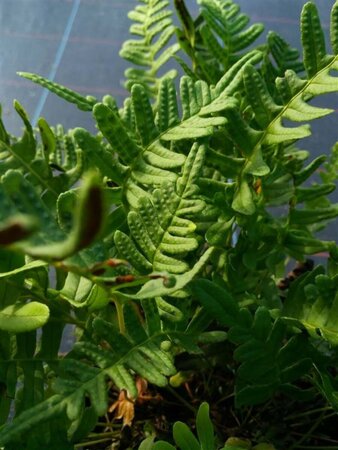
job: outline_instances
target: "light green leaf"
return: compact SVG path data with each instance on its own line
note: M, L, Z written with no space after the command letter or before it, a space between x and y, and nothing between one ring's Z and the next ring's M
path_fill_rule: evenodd
M209 414L209 407L208 403L204 402L200 406L197 414L196 421L196 425L198 438L201 446L201 450L213 450L215 447L215 442L213 425L210 419Z
M234 197L232 204L232 208L236 211L242 214L249 215L253 215L256 209L255 204L253 198L253 194L251 189L246 179L242 179L239 183L239 186L236 191Z
M0 311L0 329L8 332L19 333L31 331L41 327L46 323L49 317L49 310L47 306L38 302L32 302L24 304L16 304L8 306Z
M173 432L175 443L179 446L181 450L201 450L200 446L196 438L192 432L185 423L181 422L176 422L173 427Z
M16 275L20 273L24 273L27 274L27 272L33 271L36 269L47 266L49 264L46 262L41 260L37 260L26 264L23 266L12 270L7 272L0 272L0 278L5 278L10 277Z
M176 450L176 448L167 442L163 441L159 441L155 443L151 449L152 450Z

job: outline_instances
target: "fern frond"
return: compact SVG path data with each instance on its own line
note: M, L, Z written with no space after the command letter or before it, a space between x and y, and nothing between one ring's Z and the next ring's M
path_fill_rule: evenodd
M49 367L58 367L58 352L65 323L60 319L65 311L64 305L55 305L47 301L48 272L45 263L35 261L29 264L24 265L24 257L20 254L1 249L0 268L1 273L0 288L1 329L0 360L0 382L4 388L0 395L1 415L2 425L8 423L7 417L13 415L13 405L18 416L26 409L33 407L43 400L45 387L45 369L49 370L43 362L47 360ZM28 288L28 282L35 285L40 295L36 296L34 291ZM40 327L39 339L34 331ZM49 317L50 321L46 322ZM35 299L39 301L31 301Z
M31 81L47 89L51 92L55 94L68 102L75 104L80 110L85 111L91 111L93 107L97 102L97 101L94 97L90 96L85 97L66 87L54 82L47 79L39 75L31 73L23 72L17 72L18 75Z
M86 170L87 165L85 164L83 151L77 147L74 141L72 133L70 132L65 133L62 125L59 125L54 128L50 128L54 135L55 142L54 147L54 151L49 153L49 166L53 169L60 172L59 178L61 179L65 178L69 181L68 188L72 187L80 178ZM43 130L41 126L43 119L39 118L38 123L41 134Z
M114 182L122 185L127 170L120 164L116 160L111 152L107 149L104 146L98 139L85 130L80 128L77 128L72 131L72 135L76 143L82 151L83 153L87 170L94 166L100 171L102 178L105 177Z
M300 58L298 49L291 47L279 34L270 31L267 37L267 41L263 51L265 54L260 71L267 85L269 91L275 100L280 100L280 96L276 87L275 83L276 77L283 77L287 70L292 70L297 73L304 71L304 66Z
M21 139L14 140L7 135L4 140L0 140L0 152L1 165L0 174L3 175L10 169L18 170L34 185L38 192L42 193L46 192L50 198L50 206L60 193L71 188L73 184L78 180L83 173L84 169L83 160L81 151L75 148L70 136L64 134L60 127L56 131L52 130L44 119L40 118L38 122L39 136L35 131L30 123L27 113L19 102L15 101L14 106L25 126L23 135ZM58 173L54 173L56 169Z
M332 149L331 155L328 162L324 164L324 170L320 172L320 175L323 181L328 184L331 183L336 183L338 178L338 144L336 143Z
M172 56L180 49L178 44L167 45L170 41L175 32L171 17L173 13L167 9L169 2L168 0L140 0L143 4L138 6L128 14L128 17L135 22L130 29L131 34L138 35L139 39L125 41L120 52L120 56L138 66L142 67L138 69L130 68L125 71L125 76L127 80L124 85L130 91L134 84L141 84L149 96L156 97L162 80L165 78L174 78L177 73L175 70L170 70L159 77L159 72Z
M23 433L34 430L38 426L63 418L73 422L82 416L85 406L85 399L89 399L97 417L103 414L107 408L107 380L112 380L121 389L125 389L131 398L136 397L137 393L134 377L134 373L138 374L157 385L162 386L167 385L167 378L176 372L170 348L170 341L183 348L191 346L199 351L196 342L201 331L200 327L196 326L179 331L167 329L162 329L155 300L147 300L144 310L145 314L145 325L136 312L134 307L128 302L123 305L123 313L126 330L124 334L120 332L110 323L100 318L96 318L93 323L93 339L77 343L71 355L61 361L57 370L60 376L53 387L55 394L23 412L9 424L4 427L0 428L0 444L5 445L9 442L19 440Z
M267 36L267 44L269 52L273 58L275 64L275 68L277 71L276 76L283 76L286 70L292 70L297 73L304 71L304 66L300 59L299 50L290 46L282 37L275 32L270 31Z
M254 186L255 182L255 177L260 178L264 189L265 179L274 168L272 164L272 149L279 145L280 151L287 151L292 143L311 134L309 122L333 112L332 109L309 105L309 100L324 93L336 92L338 88L337 78L333 75L338 69L338 56L321 55L325 49L321 36L322 32L315 6L313 3L305 5L302 15L303 27L303 41L304 53L307 53L305 66L309 76L305 79L301 78L292 70L288 69L282 78L277 78L275 90L268 86L258 69L246 64L243 75L245 92L240 107L236 106L224 110L227 121L225 125L228 140L233 143L232 153L227 157L246 159L236 178L235 194L232 203L232 208L239 213L246 215L253 215L256 210L256 204L273 187L269 182L270 187L257 193ZM285 177L290 176L289 183L293 179L296 185L307 176L307 172L304 168L299 174L294 170L292 174L284 172ZM321 49L316 57L312 55L310 50L316 47ZM224 165L220 165L219 170L220 174L226 179L227 171L222 172ZM295 193L291 185L288 194L290 199ZM297 122L295 127L286 125L287 121ZM313 32L308 34L305 30L314 26ZM215 88L222 86L222 79ZM336 5L335 5L332 13L334 17ZM211 152L211 158L217 156Z
M196 143L192 148L185 162L181 177L177 179L176 183L169 182L163 183L160 189L155 189L152 195L152 200L146 197L139 198L138 208L128 213L128 223L132 239L120 231L115 234L115 242L120 255L124 258L131 261L139 261L141 265L135 268L142 271L167 271L174 274L184 273L189 266L181 260L182 256L197 248L198 243L193 234L196 225L187 217L193 217L204 208L204 203L196 196L198 189L195 183L204 160L204 148Z
M113 151L118 157L125 173L129 169L125 183L125 195L131 206L137 208L138 197L146 195L149 188L154 188L168 181L175 182L178 177L178 173L186 158L184 154L173 151L169 146L169 142L193 139L210 136L215 128L224 125L226 121L223 111L237 103L231 96L241 82L245 67L249 64L258 62L261 58L261 52L251 52L234 65L232 69L226 73L215 87L211 88L204 82L199 81L195 83L188 77L182 77L180 89L183 115L180 121L177 113L178 109L173 81L169 79L162 80L157 107L157 114L151 111L150 99L143 87L137 85L133 86L131 101L127 103L121 116L110 108L103 104L99 104L94 107L94 115L100 130L109 143Z
M319 16L318 11L314 3L308 2L303 9L301 17L301 32L303 52L304 64L306 70L309 78L314 76L323 68L328 64L328 57L325 46L325 39L323 29L322 29Z
M249 17L240 12L240 6L231 0L227 1L215 0L198 0L201 7L200 16L195 22L187 20L187 12L178 1L175 4L177 11L183 25L184 30L177 30L178 35L182 49L186 51L193 64L192 71L198 78L206 81L211 84L216 84L227 70L231 68L242 56L240 52L251 45L262 32L264 28L262 24L254 24L247 28ZM186 23L190 23L189 27Z
M0 268L1 272L0 277L0 330L12 333L21 333L30 331L42 327L48 320L50 312L48 306L32 298L27 303L27 292L25 288L25 277L33 277L39 268L44 267L41 262L25 265L24 259L21 255L17 255L7 250L2 249L0 253L2 261ZM46 277L48 272L43 268Z
M224 66L225 71L242 56L237 53L250 46L264 30L263 24L255 24L246 29L250 17L240 12L240 7L232 1L208 0L198 0L201 7L201 13L208 27L201 28L201 34L205 44L211 53L217 51L217 47L215 48L210 44L215 44L215 39L210 32L214 34L223 41L227 62ZM215 58L219 55L214 54Z
M313 364L308 352L308 343L304 336L296 335L286 342L287 332L286 325L279 319L273 322L268 310L262 306L257 309L254 316L246 308L240 309L238 304L226 290L206 280L194 280L191 285L192 293L201 303L207 312L221 324L229 328L228 339L237 345L234 356L240 364L237 374L235 402L237 406L262 403L272 396L274 392L288 386L308 372ZM301 353L302 358L298 358Z
M334 346L338 346L338 324L337 320L338 298L338 276L330 277L326 275L323 266L318 266L312 271L304 275L297 280L291 286L286 297L282 314L283 317L293 319L291 323L293 323L300 328L304 328L308 331L310 335L316 339L324 339Z
M304 63L308 74L308 79L301 79L292 70L287 70L284 77L276 79L276 86L280 96L283 100L283 104L278 104L272 97L266 85L258 71L252 67L246 67L244 78L246 97L253 111L253 120L246 121L237 113L231 110L228 119L229 137L233 140L240 152L241 156L246 155L246 162L238 179L238 186L232 207L239 212L250 215L255 211L254 191L248 184L248 175L261 176L266 176L269 171L265 154L273 146L282 144L286 146L296 140L309 136L311 132L310 127L307 123L291 127L284 125L285 120L297 122L308 122L331 113L332 109L314 106L308 103L309 99L325 93L338 91L337 77L333 76L332 72L338 70L338 56L323 55L322 29L313 3L307 3L302 12L303 33L303 43L304 51L307 55ZM314 55L311 49L319 47L320 51ZM306 33L309 27L315 27L312 33Z

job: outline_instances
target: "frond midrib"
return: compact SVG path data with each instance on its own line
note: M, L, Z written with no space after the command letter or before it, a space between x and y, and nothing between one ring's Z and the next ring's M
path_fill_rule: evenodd
M253 148L252 153L254 154L264 143L266 136L270 133L270 129L274 127L273 126L278 120L283 118L283 116L287 110L291 107L293 101L299 98L303 101L302 96L304 94L311 84L314 84L317 77L318 77L323 73L327 72L334 64L338 62L338 55L336 55L329 64L324 67L311 78L307 80L306 84L299 90L299 92L290 99L287 104L284 105L281 110L270 122L264 130L262 130L262 134Z
M163 242L164 237L166 233L171 234L167 231L172 225L174 220L176 216L176 212L180 210L180 206L183 200L183 195L185 191L186 191L187 185L186 185L182 194L182 196L179 196L178 195L175 189L175 194L177 195L179 199L178 205L175 209L175 214L173 213L171 217L170 222L167 227L165 231L164 229L160 239L160 242L157 247L155 252L154 253L152 264L153 266L153 270L157 271L156 270L156 265L157 261L156 260L159 255L160 258L161 252L161 246Z
M183 330L182 332L176 331L170 331L166 332L161 330L149 337L145 340L139 343L133 345L132 349L129 349L127 353L120 357L116 356L115 362L110 365L110 366L103 369L98 367L97 373L92 377L84 383L82 382L80 388L70 394L65 396L61 394L56 393L53 397L59 396L61 401L57 402L62 405L64 403L66 404L71 401L72 398L77 396L77 391L79 390L89 392L91 392L91 387L96 379L102 378L103 376L111 378L109 373L114 367L119 365L123 366L127 361L127 359L131 357L133 352L138 350L142 347L152 342L156 345L156 341L160 339L160 338L167 339L171 337L175 337L179 339L182 334L185 336L187 335Z

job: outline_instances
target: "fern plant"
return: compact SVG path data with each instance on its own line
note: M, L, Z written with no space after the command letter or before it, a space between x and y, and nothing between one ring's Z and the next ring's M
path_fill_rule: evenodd
M15 108L25 124L22 138L13 138L0 120L0 336L0 445L6 449L72 449L117 439L110 422L105 432L96 432L102 421L118 405L118 416L130 424L138 403L144 401L141 380L163 394L168 391L192 408L178 391L210 370L228 374L229 382L217 387L223 396L227 383L233 390L224 398L234 400L229 409L245 416L237 431L242 434L248 416L290 396L300 401L315 401L338 412L337 357L338 327L336 318L338 250L336 242L321 239L316 233L338 216L338 205L331 203L329 195L335 190L338 174L336 145L328 164L324 155L308 162L309 152L299 149L297 142L311 134L310 122L334 111L310 103L317 96L338 91L338 1L331 10L331 55L327 53L317 9L311 1L304 6L301 18L303 62L283 38L270 31L265 44L254 45L263 28L258 24L247 28L248 19L231 0L200 0L201 13L194 21L183 0L174 2L183 29L174 29L167 1L145 0L129 15L136 23L130 30L141 38L125 43L120 54L145 69L129 69L125 74L130 95L120 109L112 97L85 97L35 74L19 73L92 114L99 130L96 136L81 128L70 130L49 126L42 117L34 130L22 106L15 101ZM174 439L179 448L215 449L212 427L205 402L197 413L197 439L182 422L174 426ZM175 56L186 71L177 88L172 70L160 77L158 71L180 49L186 52L193 65ZM279 440L263 430L248 436L257 449L278 447ZM65 328L70 325L76 328L76 342L66 354L59 353ZM139 449L173 449L172 443L155 440L154 432ZM308 272L306 257L326 252L328 267L318 265ZM235 429L226 429L226 450L242 448ZM296 259L305 273L284 276L289 259ZM297 448L297 438L290 435L280 445ZM311 182L319 167L321 182ZM169 45L176 32L178 43Z

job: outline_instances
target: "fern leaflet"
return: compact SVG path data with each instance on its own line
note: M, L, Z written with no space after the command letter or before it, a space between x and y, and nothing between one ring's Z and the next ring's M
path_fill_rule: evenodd
M171 18L172 12L166 9L169 4L169 0L139 0L144 4L136 6L135 10L130 12L128 16L132 20L137 22L131 26L130 31L132 34L137 35L139 39L125 41L120 52L121 56L136 65L147 68L130 68L125 71L126 82L125 86L129 91L134 84L141 84L149 96L156 97L162 80L165 78L173 78L177 75L175 70L169 70L163 75L159 76L159 71L164 65L179 49L179 45L175 44L167 45L174 34L175 30Z

